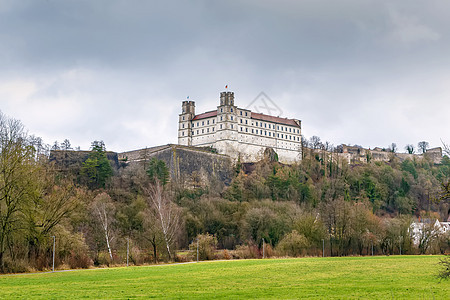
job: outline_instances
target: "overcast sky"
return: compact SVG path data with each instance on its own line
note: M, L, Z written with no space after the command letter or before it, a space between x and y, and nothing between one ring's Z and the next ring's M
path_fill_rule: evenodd
M301 119L304 136L309 137L316 135L334 144L358 144L366 147L387 146L395 141L402 152L405 145L425 140L432 146L441 146L440 139L450 143L450 1L399 0L395 1L369 0L195 1L103 0L90 1L48 0L0 0L0 111L22 121L30 133L41 136L48 144L68 138L73 145L87 150L93 140L104 140L108 150L123 151L170 143L177 143L177 124L182 102L187 97L195 101L197 113L215 109L219 102L219 94L227 84L235 94L235 105L246 108L263 91L283 111L282 116Z

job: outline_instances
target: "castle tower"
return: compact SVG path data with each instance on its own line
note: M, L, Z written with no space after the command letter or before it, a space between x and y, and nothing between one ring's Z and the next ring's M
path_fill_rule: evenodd
M237 112L237 108L234 104L234 92L230 92L226 91L220 93L220 104L217 108L217 122L218 126L217 131L217 141L214 146L222 153L229 155L234 154L235 145L238 138Z
M224 106L222 105L229 106L234 106L234 92L221 92L220 95L220 106Z
M192 145L192 124L191 120L195 117L195 101L182 101L182 112L179 116L178 142L179 145L185 145L189 146Z

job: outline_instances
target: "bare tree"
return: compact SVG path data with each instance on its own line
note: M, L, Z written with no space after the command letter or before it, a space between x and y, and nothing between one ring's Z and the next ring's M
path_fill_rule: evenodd
M0 270L3 270L4 254L8 245L12 257L15 253L12 248L14 236L12 236L22 230L21 221L23 218L23 213L36 201L40 194L39 177L40 166L34 161L35 153L34 148L30 146L29 138L26 134L23 126L20 121L6 117L0 111Z
M418 247L421 254L425 254L427 250L430 246L434 239L436 239L438 235L438 230L435 225L435 220L431 219L426 221L428 222L419 223L420 229L418 232Z
M107 193L103 192L95 197L92 206L93 211L92 212L98 219L102 228L108 250L111 261L113 260L112 252L111 248L112 232L112 223L114 218L115 208L112 202L110 197Z
M426 152L428 147L429 147L429 143L425 141L422 141L418 143L418 148L421 152L422 153L424 154Z
M180 218L181 212L179 208L171 201L168 195L164 192L163 187L159 181L156 181L155 184L149 186L148 191L148 200L151 207L153 208L155 216L158 221L164 240L166 247L169 259L170 261L172 258L171 247L179 231L180 225Z
M51 148L51 150L60 150L59 142L57 141L55 141Z
M412 154L414 154L415 150L413 145L412 144L408 144L405 146L405 151L406 149L407 153Z
M61 144L61 149L64 150L72 150L71 144L69 140L67 139L65 139Z
M395 153L397 150L397 144L395 143L390 143L392 144L388 147L390 152Z
M316 136L312 136L310 139L310 142L309 142L312 149L319 149L321 146L322 145L320 137Z
M443 143L443 145L444 150L443 148L444 153L448 156L450 156L450 145L443 142L441 138L442 145Z

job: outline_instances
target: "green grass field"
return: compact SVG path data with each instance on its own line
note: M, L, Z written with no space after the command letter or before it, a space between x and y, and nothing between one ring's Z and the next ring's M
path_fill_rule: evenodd
M18 298L22 299L33 298L59 299L66 298L172 298L289 298L345 299L353 298L376 299L450 299L450 281L439 282L435 277L438 267L439 256L392 256L388 257L355 257L248 260L204 262L187 264L84 270L65 272L0 276L0 299Z

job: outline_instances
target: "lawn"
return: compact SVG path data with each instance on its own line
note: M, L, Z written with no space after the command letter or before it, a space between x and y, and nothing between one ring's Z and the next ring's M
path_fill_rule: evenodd
M435 277L438 267L439 256L391 256L385 257L302 258L293 259L240 260L234 261L217 261L186 264L85 270L65 272L0 276L0 298L44 298L48 299L75 298L231 298L285 298L350 299L354 298L375 299L450 299L450 281L439 282Z

